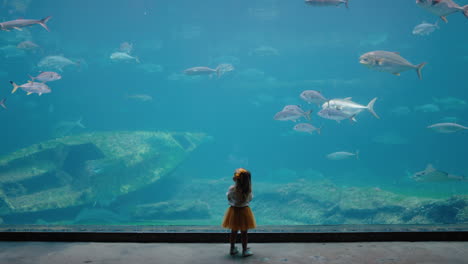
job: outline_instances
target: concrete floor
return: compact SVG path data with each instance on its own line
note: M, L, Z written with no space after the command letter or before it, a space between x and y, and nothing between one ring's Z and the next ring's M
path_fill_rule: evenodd
M37 242L0 242L0 264L70 264L96 263L109 264L149 264L153 263L164 264L179 264L188 263L192 264L225 263L292 263L323 264L327 263L340 264L393 264L397 263L420 264L468 264L468 242L396 242L374 243L281 243L249 244L255 256L244 258L238 256L233 258L228 254L229 244L179 244L157 243L59 243Z

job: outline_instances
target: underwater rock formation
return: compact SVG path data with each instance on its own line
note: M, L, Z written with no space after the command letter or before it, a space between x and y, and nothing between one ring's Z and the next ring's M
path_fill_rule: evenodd
M199 133L184 133L150 132L138 132L111 132L89 133L64 137L36 144L0 158L0 216L15 214L37 212L54 209L63 209L87 204L94 205L107 205L118 197L140 189L159 180L176 168L188 155L192 151L209 136Z
M167 220L174 219L205 219L210 218L210 208L208 203L197 200L194 201L190 200L170 200L172 201L158 202L160 203L139 205L137 206L133 216L135 219L142 220L146 220L163 219Z

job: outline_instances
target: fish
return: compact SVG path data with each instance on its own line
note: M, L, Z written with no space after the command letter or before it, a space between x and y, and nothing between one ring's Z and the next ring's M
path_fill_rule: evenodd
M138 63L140 63L140 61L138 57L136 57L132 56L127 53L123 52L115 52L111 54L110 59L116 61L130 61L134 60Z
M311 103L317 104L319 105L328 100L319 92L314 90L305 90L300 94L300 98L310 104Z
M75 65L80 66L80 62L74 62L71 60L61 55L55 55L53 56L49 56L45 57L39 61L38 66L39 67L45 69L51 70L54 69L59 71L62 72L64 67L71 65Z
M63 77L59 74L55 72L41 72L38 76L34 77L30 75L29 76L33 82L36 80L43 83L59 80Z
M6 98L3 98L0 102L0 106L5 109L7 109L7 107L5 103L6 103Z
M312 6L338 6L342 4L345 4L346 8L350 8L348 6L348 0L305 0L305 3Z
M133 99L138 101L145 102L151 101L153 100L152 96L145 94L133 94L135 95L130 95L126 97L129 99Z
M14 87L11 93L15 93L18 88L20 88L26 92L27 92L27 95L34 94L32 93L37 93L39 96L45 93L50 93L51 91L51 89L45 84L40 82L36 82L28 81L29 82L18 86L17 84L12 81L9 82L14 86L12 87Z
M130 54L133 50L133 43L126 42L122 42L124 43L121 43L119 47L119 51L125 53Z
M302 117L307 118L305 119L310 120L310 115L312 111L312 110L306 112L302 111L302 112L292 109L288 110L283 110L275 114L274 119L275 120L283 121L287 121L290 120L295 122Z
M85 129L86 128L82 123L82 118L81 116L78 120L74 121L62 121L56 124L53 128L53 136L57 137L61 137L69 135L77 128Z
M359 151L357 151L354 153L347 152L343 151L338 151L340 152L336 152L328 154L326 157L331 160L340 160L347 159L353 157L354 157L357 159L359 159Z
M415 181L422 182L437 182L458 181L467 181L466 177L460 176L452 175L448 173L434 168L432 164L428 164L424 170L419 172L414 173L413 175L409 175L411 176L409 177Z
M457 132L461 130L468 130L468 127L455 123L437 123L426 127L433 130L436 132L441 133L452 133Z
M416 4L420 7L440 17L444 22L448 23L446 16L458 12L463 12L464 16L468 18L468 5L466 5L462 7L455 3L454 1L450 0L416 0Z
M312 110L307 111L307 112L303 110L300 106L296 105L285 105L287 106L283 107L282 111L292 111L296 112L301 115L305 117L306 119L310 120L310 115L312 112Z
M321 134L321 128L317 128L314 126L308 123L298 123L300 124L296 124L293 129L296 131L300 132L304 132L312 134L315 131L317 131L318 134Z
M378 51L373 51L363 54L360 58L360 63L372 69L377 71L388 72L393 74L399 76L401 72L413 69L415 69L417 73L419 79L422 79L422 75L421 70L426 65L426 61L417 65L414 65L402 57L400 56L398 52Z
M431 24L424 21L422 23L416 26L415 27L412 32L413 36L414 35L426 36L432 33L437 29L439 29L438 22L437 20L434 24Z
M335 108L328 108L328 107L319 111L318 114L320 117L328 119L337 121L339 124L342 120L346 119L350 119L352 122L356 122L355 116L351 116L347 114L342 111Z
M377 99L377 97L372 99L368 104L367 106L361 105L352 101L351 102L352 97L347 97L349 98L339 99L333 99L323 103L322 107L323 109L328 108L334 108L341 111L347 115L350 116L355 116L361 112L365 109L369 111L375 118L380 119L380 118L376 113L374 110L374 105Z
M26 50L34 50L38 48L40 48L40 46L35 43L31 41L22 41L24 42L20 42L16 47L19 49Z
M458 98L449 96L449 97L438 98L434 97L433 96L433 100L436 104L441 105L444 109L449 110L461 110L465 109L468 105L468 104L465 100Z
M14 29L21 31L23 27L31 26L37 24L41 25L42 27L48 31L50 31L46 23L53 17L49 16L40 20L28 19L19 19L0 23L0 30L7 31Z
M422 105L414 107L414 110L417 111L426 113L430 113L439 112L440 110L439 106L434 104L425 104L423 105Z
M222 75L221 74L219 66L217 68L213 69L212 69L208 67L200 66L195 67L189 68L184 70L183 73L187 75L207 75L211 76L212 74L216 74L218 78Z

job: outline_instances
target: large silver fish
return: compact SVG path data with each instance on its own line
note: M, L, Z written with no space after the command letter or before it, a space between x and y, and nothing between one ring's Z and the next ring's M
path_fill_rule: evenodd
M330 100L327 102L323 103L322 107L323 109L328 108L333 108L341 111L348 116L353 117L354 117L365 109L369 111L372 115L378 119L379 119L379 117L374 110L374 105L377 98L372 99L368 104L367 106L362 105L351 101L352 97L347 97L349 98L339 99L334 99Z
M360 63L372 69L377 71L388 72L393 74L399 76L401 72L413 69L417 71L419 79L422 79L421 69L427 64L424 62L418 65L414 65L402 57L397 52L379 51L373 51L363 54L360 58Z
M437 29L439 29L438 22L437 20L435 23L436 24L431 24L424 21L422 23L416 26L415 27L412 32L413 36L414 35L426 36L432 33Z
M353 157L354 157L357 159L359 159L359 151L357 151L354 153L352 153L344 151L338 151L340 152L336 152L328 154L326 157L331 160L340 160L347 159Z
M75 65L80 66L80 62L74 62L67 58L61 55L56 55L58 56L49 56L45 57L39 61L38 66L39 67L46 70L50 70L54 69L59 71L62 72L64 67L68 66L69 65Z
M454 123L437 123L426 127L433 130L439 133L453 133L462 130L468 130L468 127L466 127L462 125Z
M45 18L40 20L28 19L19 19L0 23L0 30L7 31L14 29L21 31L23 27L31 26L37 24L41 25L44 28L48 31L50 31L46 24L51 17L52 16L49 16Z
M309 103L319 104L318 105L328 100L319 92L314 90L305 90L300 94L300 98Z
M446 172L436 169L430 164L428 164L425 169L425 170L418 172L417 172L410 176L413 180L421 182L438 182L457 181L467 181L466 177L460 176L452 175Z
M427 10L432 13L438 16L447 23L448 21L446 17L448 15L458 12L463 12L464 16L468 18L468 5L466 5L462 7L455 3L454 1L450 0L416 0L416 4L420 7Z
M337 121L339 124L342 120L346 119L350 119L352 122L356 122L355 116L351 116L338 109L334 108L327 107L319 111L318 114L320 117L328 119Z
M39 96L45 93L50 93L51 91L51 89L45 84L40 82L36 82L28 81L29 82L21 85L18 85L15 83L11 81L10 82L14 88L13 87L12 93L15 93L18 88L20 88L26 92L27 92L27 95L29 95L33 93L37 93Z
M345 4L346 8L348 8L348 0L305 0L305 3L309 5L316 6L338 6L342 4Z

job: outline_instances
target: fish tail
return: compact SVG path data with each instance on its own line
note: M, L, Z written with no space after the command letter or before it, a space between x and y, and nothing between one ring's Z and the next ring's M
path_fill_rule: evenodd
M345 4L346 8L348 8L349 10L348 1L349 0L345 0Z
M35 77L32 76L28 74L28 75L31 79L33 83L35 78Z
M380 119L380 118L376 113L374 110L374 105L377 99L377 97L373 98L369 103L368 102L367 109L372 115L378 119Z
M37 23L39 24L48 31L50 32L50 31L47 25L46 24L48 21L49 20L53 17L49 16L45 18L44 18Z
M359 150L356 150L355 155L357 160L359 160Z
M313 111L314 110L310 110L306 112L305 113L305 118L310 121L311 119L311 114Z
M6 102L6 98L3 98L0 102L0 106L4 108L5 109L7 109L5 102Z
M12 81L9 82L13 85L13 89L11 93L15 93L16 91L19 87L17 84Z
M468 5L466 5L462 7L463 9L463 13L467 19L468 17Z
M424 62L416 66L417 67L416 69L419 79L422 80L422 71L421 73L422 68L426 65L426 62Z
M86 128L82 123L82 117L80 117L79 120L77 120L75 124L80 127L82 128Z
M318 127L320 128L317 128L317 132L320 136L322 128L322 127Z
M139 64L141 63L139 58L137 57L135 57L136 62Z
M220 78L221 74L221 67L219 66L217 66L216 70L215 68L216 72L217 78Z

